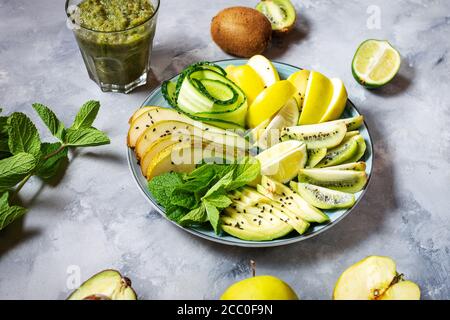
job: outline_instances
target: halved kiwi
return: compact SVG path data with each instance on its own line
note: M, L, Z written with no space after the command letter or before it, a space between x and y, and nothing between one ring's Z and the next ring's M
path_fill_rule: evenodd
M296 17L296 12L294 7L290 0L262 0L256 7L256 9L265 15L271 23L272 28L273 32L277 35L282 35L286 34L292 30L295 25Z

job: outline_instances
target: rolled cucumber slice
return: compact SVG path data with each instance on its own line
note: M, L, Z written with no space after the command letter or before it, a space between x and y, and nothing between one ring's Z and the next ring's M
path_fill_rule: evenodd
M211 63L205 62L201 62L190 66L181 73L176 83L165 83L163 86L163 94L168 103L182 112L189 115L193 119L211 123L222 128L244 128L247 109L247 99L244 93L239 87L226 77L225 71L220 67Z

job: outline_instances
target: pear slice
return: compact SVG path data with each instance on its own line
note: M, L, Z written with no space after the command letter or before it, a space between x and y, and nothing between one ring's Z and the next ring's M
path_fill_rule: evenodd
M382 296L380 300L420 300L421 292L420 294L420 289L416 283L409 281L402 281L397 283L396 283L389 288Z
M403 281L396 271L396 264L391 258L380 256L369 256L346 269L339 278L335 286L333 294L333 299L338 300L380 300L382 299L393 300L420 299L420 290L417 285L409 281Z
M128 278L124 277L116 270L105 270L93 276L85 282L67 298L70 300L137 300L137 295L131 286L131 282Z

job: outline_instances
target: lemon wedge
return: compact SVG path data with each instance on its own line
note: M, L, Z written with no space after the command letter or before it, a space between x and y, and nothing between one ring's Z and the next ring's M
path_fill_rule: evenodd
M285 105L293 95L295 91L295 87L288 80L282 80L275 83L260 93L249 107L247 115L247 123L248 127L253 128L257 127L262 122L269 119Z
M301 169L305 166L307 158L307 152L306 145L300 141L290 140L275 145L259 154L255 157L261 162L261 174L272 178L273 179L282 183L286 183L296 177Z
M346 106L347 98L348 97L346 89L342 80L336 78L332 78L331 80L333 87L333 95L330 103L325 113L322 117L319 122L325 122L334 120L339 119Z
M246 65L236 66L230 65L225 68L225 70L227 73L227 78L234 82L238 86L242 89L247 97L248 102L249 106L254 100L264 89L264 83L260 76L250 66Z
M248 60L247 65L254 69L255 72L260 76L263 81L265 86L268 87L272 85L276 82L280 80L279 75L275 67L270 60L261 55L255 55Z
M333 94L333 83L327 77L320 73L315 71L311 71L306 88L305 97L303 105L302 111L299 122L300 125L307 124L314 124L319 123L325 113L327 109L330 104Z

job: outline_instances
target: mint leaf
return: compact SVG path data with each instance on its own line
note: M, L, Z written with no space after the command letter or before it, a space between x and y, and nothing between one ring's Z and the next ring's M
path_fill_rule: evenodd
M36 158L38 158L40 154L40 148L41 144L39 134L35 126L29 118L25 114L18 112L16 112L9 116L8 121L8 131L9 137L8 142L9 148L11 153L15 155L19 153L25 152L31 154Z
M206 213L206 209L204 205L203 204L196 208L190 211L185 215L178 221L180 225L184 226L188 226L194 224L198 224L205 223L208 219L208 217Z
M1 160L0 161L0 190L2 191L10 188L14 186L35 169L36 165L36 161L33 155L26 153L19 153L11 157Z
M54 136L60 140L63 141L65 128L63 123L59 120L53 111L43 104L37 103L32 104L32 105L34 109L48 128L52 134Z
M239 188L255 180L259 176L261 171L261 167L260 163L257 159L249 157L245 157L242 161L242 163L238 164L234 172L234 176L233 181L226 186L226 191L231 191Z
M203 197L202 199L204 199L217 192L219 192L225 190L226 186L230 184L233 180L233 178L234 170L232 170L227 173L217 182L213 185Z
M81 147L96 146L108 144L110 143L110 139L106 135L106 134L99 130L91 127L92 128L87 128L73 129L71 128L67 130L65 139L66 141L66 145L69 146Z
M208 219L210 222L216 234L218 234L220 230L219 227L219 218L220 214L217 208L207 200L202 201L202 202L205 207Z
M148 186L149 190L155 198L158 203L159 204L166 208L170 206L172 198L172 194L175 189L179 186L183 184L183 181L180 174L176 173L166 173L159 176L154 177L153 179L149 181Z
M4 116L0 117L0 152L5 153L9 153L9 147L8 142L9 138L8 131L8 117L2 117Z
M165 211L166 215L169 219L178 223L181 218L184 217L189 210L185 208L177 206L169 206L165 208Z
M226 195L222 194L215 194L203 199L205 200L212 205L213 205L217 208L222 209L226 208L232 204L232 202Z
M172 192L171 197L171 203L178 206L189 209L190 209L196 208L200 201L199 200L195 195L195 193L193 193L176 189Z
M91 127L93 123L97 116L100 106L100 105L99 101L94 101L92 100L87 102L81 107L74 120L74 122L71 127L72 129L89 128Z
M0 230L4 229L5 228L14 221L21 217L25 214L27 210L25 208L18 206L10 206L9 203L9 194L10 193L6 192L0 196Z
M62 167L65 162L68 161L68 150L69 149L65 148L59 152L48 159L40 161L36 175L43 179L48 180L53 178L59 171ZM59 149L63 145L59 142L54 143L43 143L41 146L41 152L44 157Z

